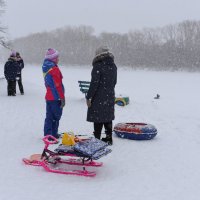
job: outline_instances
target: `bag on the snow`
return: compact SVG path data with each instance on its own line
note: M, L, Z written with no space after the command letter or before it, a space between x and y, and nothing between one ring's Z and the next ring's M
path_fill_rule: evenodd
M98 139L94 138L92 138L92 139L81 142L76 143L74 146L74 150L80 153L89 157L92 157L96 153L101 150L104 150L108 145L108 144Z

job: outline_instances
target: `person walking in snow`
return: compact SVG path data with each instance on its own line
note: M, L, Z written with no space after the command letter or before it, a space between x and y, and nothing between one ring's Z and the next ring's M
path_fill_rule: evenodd
M19 88L21 95L24 95L24 90L22 82L22 70L24 67L24 62L22 58L21 57L19 52L16 52L16 58L19 65L19 68L17 69L19 69L17 73L17 80Z
M44 136L49 135L51 135L55 137L55 138L59 138L58 132L59 122L61 118L62 114L63 108L65 105L64 86L62 82L63 77L61 72L58 66L59 58L59 54L57 50L50 48L49 48L46 53L42 68L43 72L46 89L46 97L45 95L46 103L46 116L44 124Z
M95 53L95 56L92 63L93 67L91 74L91 80L90 87L86 96L86 101L88 108L87 117L87 121L94 123L94 135L96 139L101 139L101 131L104 125L106 137L101 140L108 143L109 145L113 145L112 134L112 122L115 118L114 114L115 96L115 86L117 82L117 68L114 62L114 57L113 55L106 46L98 48Z
M19 69L19 64L17 63L16 56L16 52L14 51L12 51L9 58L8 57L8 61L5 63L4 68L4 74L7 81L7 92L8 96L16 96L16 83L17 73Z

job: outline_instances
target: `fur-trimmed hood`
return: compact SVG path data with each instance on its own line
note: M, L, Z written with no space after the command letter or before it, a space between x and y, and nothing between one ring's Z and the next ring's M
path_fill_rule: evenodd
M114 62L114 58L113 54L109 52L104 52L106 53L102 53L95 56L92 63L93 65L98 62L101 62L105 60L112 60L112 62Z
M9 56L8 61L12 62L16 62L17 61L16 57L10 57Z

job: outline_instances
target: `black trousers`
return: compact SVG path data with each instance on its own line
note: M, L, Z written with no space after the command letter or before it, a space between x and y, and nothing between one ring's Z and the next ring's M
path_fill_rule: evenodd
M7 80L8 86L7 84L7 88L8 96L15 96L16 94L16 81L14 80Z
M112 120L111 122L103 123L94 123L94 134L95 138L100 139L101 137L101 132L104 125L106 136L107 137L111 137L112 135Z
M20 73L19 75L18 73L17 78L19 78L17 82L18 82L19 89L21 94L25 93L24 92L23 86L22 83L22 77Z

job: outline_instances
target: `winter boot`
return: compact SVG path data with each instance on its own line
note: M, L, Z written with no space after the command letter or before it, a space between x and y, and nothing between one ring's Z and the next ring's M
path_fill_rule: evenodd
M94 137L100 140L101 134L100 132L95 132L94 130L93 134L94 132Z
M102 138L102 141L106 142L108 145L113 145L112 135L108 135L104 138Z

